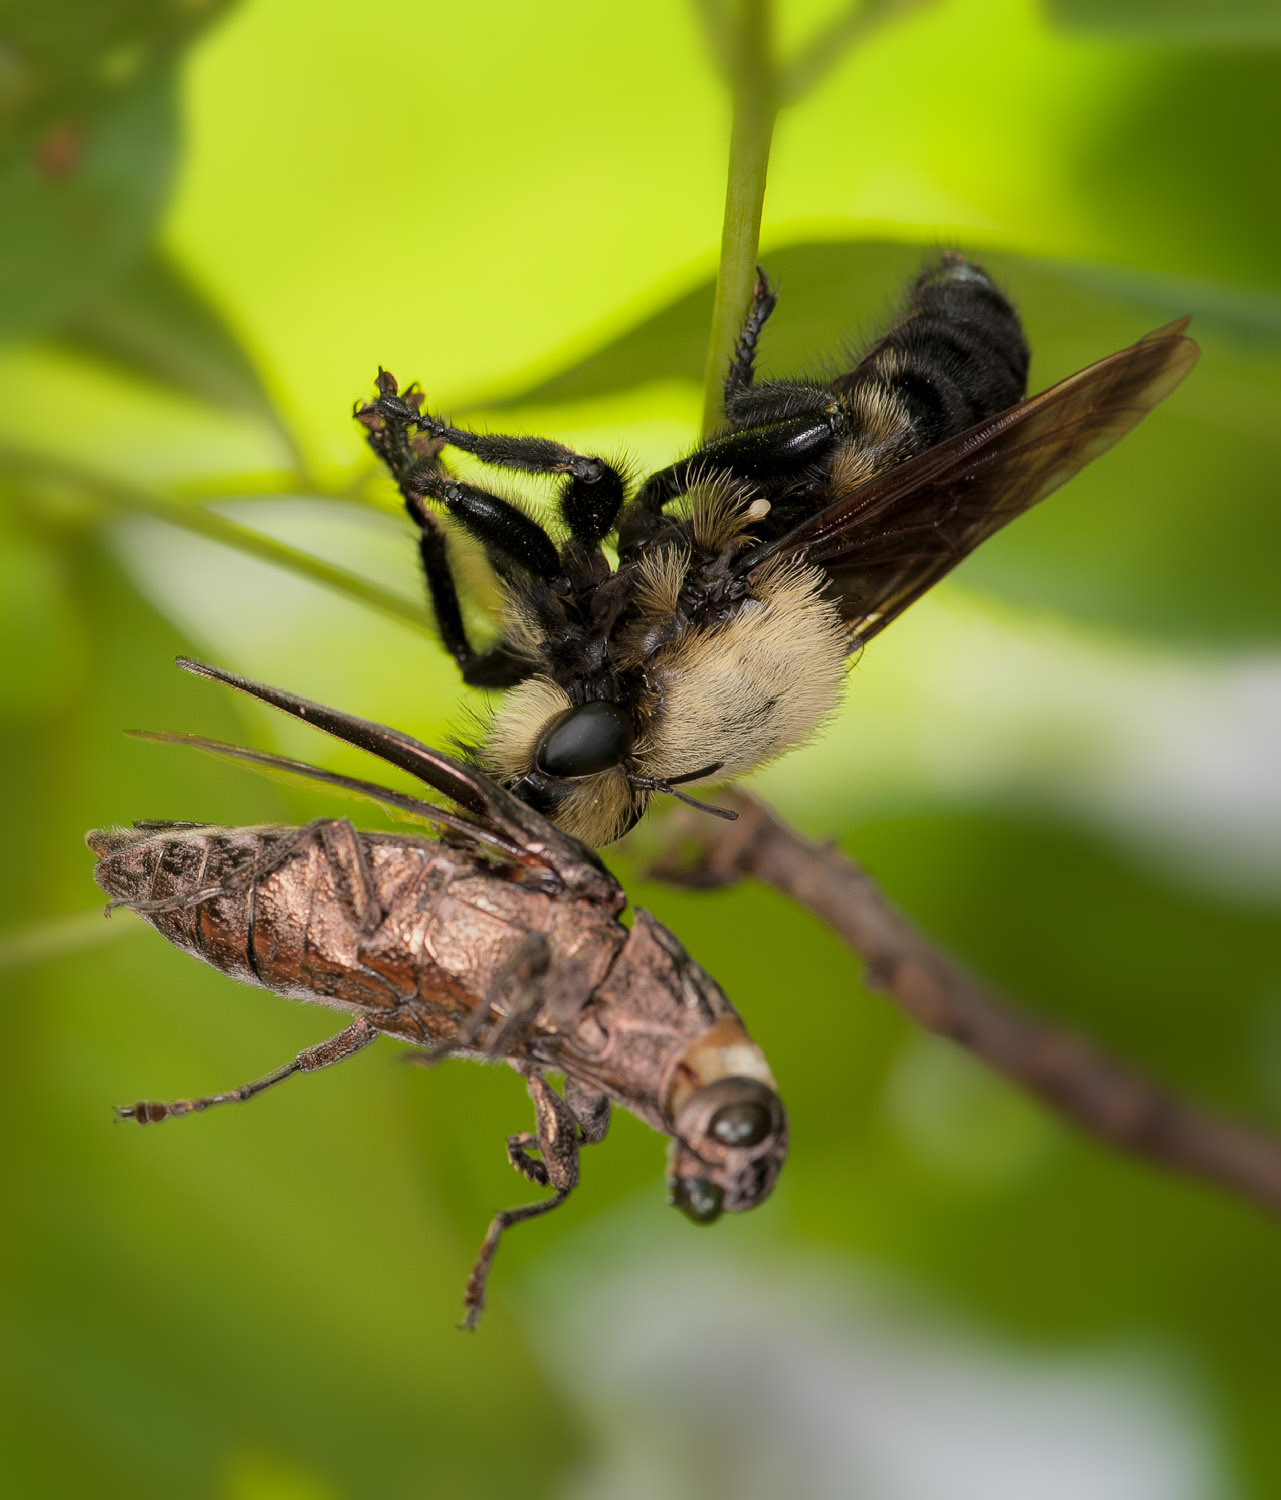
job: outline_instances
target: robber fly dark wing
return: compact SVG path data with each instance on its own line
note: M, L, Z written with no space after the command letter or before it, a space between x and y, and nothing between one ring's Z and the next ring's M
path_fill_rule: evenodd
M777 558L818 566L827 574L850 632L852 650L874 636L989 536L1071 478L1082 467L1114 445L1183 380L1198 358L1198 346L1184 335L1186 317L1101 360L1034 397L868 481L744 559L751 571Z
M181 656L177 661L183 669L228 685L408 772L451 799L470 814L473 834L479 825L507 845L519 848L526 863L532 859L554 873L569 890L617 906L621 900L621 890L594 853L475 769L396 730L288 692Z

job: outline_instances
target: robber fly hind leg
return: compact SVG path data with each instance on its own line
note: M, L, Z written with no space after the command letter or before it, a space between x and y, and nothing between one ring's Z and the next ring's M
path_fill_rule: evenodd
M742 425L735 412L737 400L751 389L754 381L757 344L761 331L776 305L777 297L763 270L758 265L753 288L752 304L741 328L724 384L724 407L728 425L734 427Z

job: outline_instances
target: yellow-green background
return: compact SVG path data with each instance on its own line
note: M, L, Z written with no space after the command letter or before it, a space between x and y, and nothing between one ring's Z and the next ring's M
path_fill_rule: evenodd
M352 767L358 762L171 668L182 650L441 741L459 721L464 695L430 635L176 528L127 514L142 493L202 504L417 598L413 543L347 415L381 361L450 414L660 464L693 440L726 158L727 107L683 0L427 3L19 1L0 10L0 440L8 453L0 518L5 1160L7 1360L5 1486L12 1494L296 1500L374 1496L852 1496L859 1500L1058 1500L1068 1451L1107 1470L1092 1495L1226 1500L1281 1493L1281 1233L1256 1211L1090 1146L864 993L854 961L809 919L761 890L682 896L642 880L643 848L611 854L625 882L724 983L770 1056L794 1120L794 1152L776 1197L757 1214L698 1232L663 1206L661 1142L628 1118L586 1159L584 1187L567 1208L504 1243L482 1333L455 1332L462 1283L491 1209L527 1197L501 1149L529 1112L516 1078L458 1063L430 1075L395 1066L392 1046L238 1109L148 1132L110 1128L109 1104L225 1088L278 1065L334 1022L208 972L124 915L100 928L84 829L144 817L293 822L332 804L120 734L131 726L197 730ZM869 651L829 734L761 778L768 795L806 828L838 837L922 925L1000 986L1212 1104L1281 1127L1280 694L1281 21L1276 4L950 0L879 35L779 123L762 251L783 289L765 364L810 368L873 327L928 245L953 242L984 256L1025 311L1037 388L1188 310L1205 354L1188 384L1116 453L994 542ZM784 0L782 44L798 46L835 4Z

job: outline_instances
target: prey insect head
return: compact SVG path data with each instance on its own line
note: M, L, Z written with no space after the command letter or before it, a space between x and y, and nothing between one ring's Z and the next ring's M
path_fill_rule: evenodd
M787 1153L787 1120L776 1090L759 1078L731 1075L697 1090L687 1098L676 1120L677 1140L669 1173L669 1201L697 1224L713 1223L723 1212L740 1212L756 1206L768 1196Z

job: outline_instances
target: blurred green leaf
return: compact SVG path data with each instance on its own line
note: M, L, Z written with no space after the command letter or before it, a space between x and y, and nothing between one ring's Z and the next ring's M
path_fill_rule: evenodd
M222 318L181 269L162 253L151 249L127 275L112 286L107 294L85 305L59 333L55 342L70 352L87 355L122 371L216 405L261 416L277 425L278 415L249 357Z
M11 7L0 49L0 220L6 227L0 243L0 340L28 336L55 326L86 299L98 293L141 254L167 199L178 159L177 52L223 7L219 0L128 0L108 6L80 0L67 5Z
M90 119L113 108L121 94L159 64L172 57L228 5L228 0L60 0L55 4L6 6L0 76L0 148L33 145L70 121Z
M36 516L46 507L51 516L64 504L66 492L83 495L88 501L120 516L149 516L280 567L416 627L427 628L422 605L382 587L370 579L233 521L217 511L199 503L170 500L161 494L30 451L0 446L0 464L9 471Z
M177 96L175 75L167 68L152 75L141 86L126 91L88 127L68 127L68 166L52 169L30 154L12 155L0 168L0 217L9 227L0 243L0 338L11 340L53 327L81 302L111 282L142 250L166 199L176 165Z
M1048 13L1054 22L1068 30L1087 31L1145 40L1236 45L1259 43L1281 44L1281 12L1274 0L1141 0L1048 0Z
M63 557L46 541L10 524L0 524L0 660L5 664L0 676L0 723L14 727L41 716L66 700L79 680L85 644ZM0 523L10 519L0 513Z

